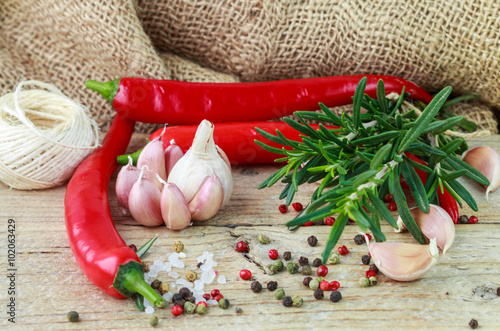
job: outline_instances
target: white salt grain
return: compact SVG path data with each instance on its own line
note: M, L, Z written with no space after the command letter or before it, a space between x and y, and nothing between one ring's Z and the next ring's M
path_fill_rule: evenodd
M175 279L179 278L179 274L176 272L172 271L168 273L169 276Z
M179 258L182 259L188 258L187 257L187 256L184 252L180 252L179 254Z
M149 307L145 308L145 313L148 314L153 314L154 312L154 308L152 307Z
M226 284L226 277L222 275L220 275L217 280L218 283L221 284Z
M207 303L209 305L218 305L218 302L215 300L208 300Z

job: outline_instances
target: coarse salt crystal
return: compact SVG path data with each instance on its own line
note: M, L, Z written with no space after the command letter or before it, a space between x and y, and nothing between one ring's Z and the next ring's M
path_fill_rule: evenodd
M208 299L207 304L212 305L218 305L218 302L215 300L209 300Z
M173 297L174 293L175 292L168 292L164 294L163 297L164 299L168 301Z
M154 312L154 308L152 307L149 307L145 308L145 313L148 314L153 314Z
M167 262L165 264L164 262L163 269L163 270L167 272L171 271L172 266L171 263Z
M213 269L209 269L211 270L204 271L201 276L201 280L206 284L211 284L214 279L216 275L214 270Z
M187 257L187 256L184 252L180 252L179 254L179 258L182 259L188 258Z
M197 279L197 280L194 281L194 288L195 290L199 290L199 291L203 290L204 284L202 280Z
M220 275L217 280L218 283L221 284L226 284L226 277L222 275Z
M154 260L154 261L153 265L157 265L161 267L162 265L163 267L163 261L159 260Z
M169 276L175 279L179 278L179 274L176 272L172 271L168 273Z

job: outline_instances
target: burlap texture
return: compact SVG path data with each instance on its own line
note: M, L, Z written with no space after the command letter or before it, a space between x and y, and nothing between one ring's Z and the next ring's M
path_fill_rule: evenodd
M84 89L86 79L109 80L121 76L135 76L193 81L252 81L348 74L385 74L399 76L412 81L431 91L436 91L450 84L458 94L478 94L483 105L474 103L463 106L459 112L476 118L481 128L497 133L497 123L489 107L500 107L500 2L487 0L447 1L426 0L405 2L393 0L269 1L245 0L223 1L201 0L119 0L111 1L89 0L5 0L0 3L0 94L12 88L23 78L41 80L55 84L67 94L88 106L102 129L106 130L114 114L109 104L96 93ZM151 126L139 126L138 131L150 130Z

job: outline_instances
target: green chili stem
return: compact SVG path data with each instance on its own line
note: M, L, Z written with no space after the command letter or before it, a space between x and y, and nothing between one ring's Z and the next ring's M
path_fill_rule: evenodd
M100 93L111 105L115 96L118 91L119 86L120 78L107 82L100 82L93 80L87 80L85 84L86 87Z
M141 294L156 307L162 307L165 305L165 301L150 285L145 282L143 274L137 269L131 268L126 273L123 282L123 287L132 292Z
M130 154L119 155L117 158L118 165L119 165L123 166L128 164L129 160L128 159L129 155L132 159L132 165L137 165L137 161L139 156L143 149L143 147L135 152Z

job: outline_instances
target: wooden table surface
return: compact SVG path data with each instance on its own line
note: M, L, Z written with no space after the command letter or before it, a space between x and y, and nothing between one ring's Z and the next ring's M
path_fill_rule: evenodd
M212 219L178 232L169 231L166 227L147 228L139 225L118 204L114 192L114 180L110 185L110 206L118 230L127 243L140 245L157 233L160 237L143 260L152 263L155 259L165 260L166 255L173 253L173 243L180 239L185 245L185 269L172 269L182 275L189 269L196 270L197 258L205 251L213 252L218 274L227 277L227 284L213 283L204 287L205 292L217 287L232 304L227 311L210 305L206 315L185 315L173 317L169 309L156 309L155 314L160 320L158 327L180 328L209 327L223 327L231 329L322 329L327 327L385 329L410 329L431 328L468 329L471 318L478 320L481 329L500 329L500 299L497 294L500 281L500 192L492 193L487 202L482 188L467 180L461 180L478 201L477 225L457 225L454 245L422 279L406 283L393 281L379 274L377 286L362 288L357 283L367 268L361 262L361 256L368 253L366 245L355 245L352 239L359 229L354 225L348 225L339 242L351 249L338 265L330 265L327 279L340 281L343 299L336 304L326 298L317 302L312 292L302 284L303 275L284 272L277 275L265 274L264 267L271 261L267 255L268 249L275 248L280 252L291 251L294 261L303 256L313 259L320 256L330 230L329 226L303 227L291 233L282 225L296 214L292 210L283 215L278 211L281 184L265 190L257 190L256 186L275 170L276 166L238 167L233 169L235 186L231 202ZM68 243L64 223L64 187L38 191L19 191L0 185L0 241L0 267L2 278L0 293L1 312L0 327L31 329L138 329L149 327L148 314L138 311L130 299L115 299L105 294L88 281L77 265ZM301 308L286 308L266 289L257 294L250 291L250 282L239 279L238 274L244 268L251 270L255 279L264 285L271 280L276 280L288 295L301 295L305 301ZM15 220L15 279L8 277L8 219ZM500 136L470 139L470 146L488 144L500 152ZM388 225L382 227L389 240L413 242L409 234L395 234ZM306 204L315 185L300 188L295 201ZM15 324L8 321L10 300L9 287L15 290ZM246 255L234 251L234 245L241 240L249 241L250 252ZM81 321L72 324L66 320L66 313L72 310L79 311ZM144 142L144 136L135 135L130 146L131 151ZM305 240L314 233L320 243L315 247L309 247ZM266 245L260 244L257 239L259 234L267 234L272 241ZM169 283L176 281L164 271L158 278ZM460 214L472 215L471 210L465 205ZM243 309L242 314L235 313L235 306Z

